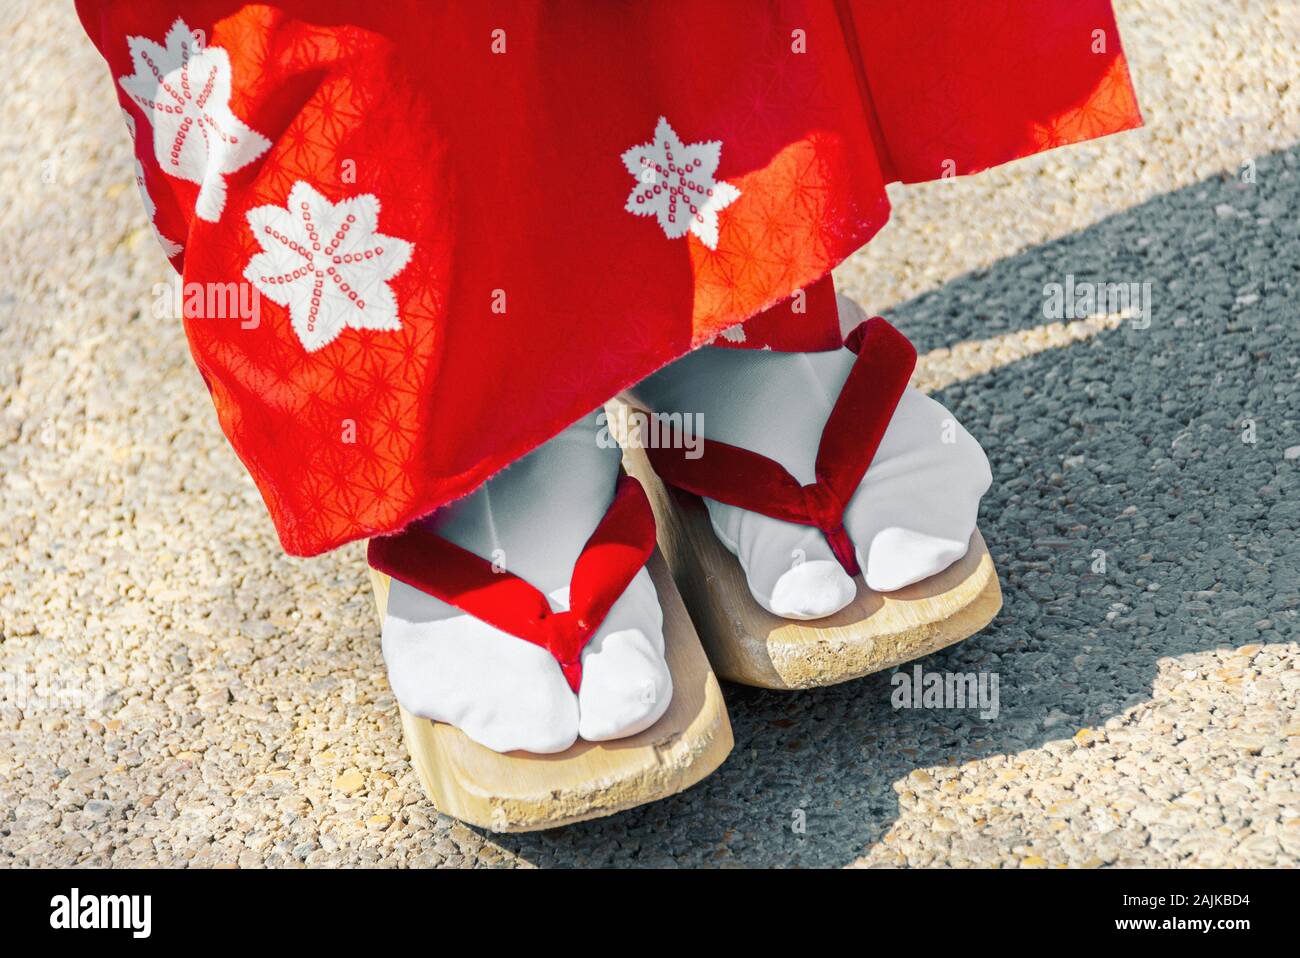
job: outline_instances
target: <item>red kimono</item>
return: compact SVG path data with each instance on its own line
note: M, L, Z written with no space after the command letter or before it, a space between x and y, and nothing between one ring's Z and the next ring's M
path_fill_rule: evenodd
M1141 124L1109 0L743 0L475 3L333 0L76 0L84 26L109 65L136 147L138 179L159 238L185 281L185 328L223 429L261 490L286 550L303 556L399 528L474 487L625 387L702 343L812 351L840 345L828 271L874 236L890 215L884 185L966 174L1053 147Z

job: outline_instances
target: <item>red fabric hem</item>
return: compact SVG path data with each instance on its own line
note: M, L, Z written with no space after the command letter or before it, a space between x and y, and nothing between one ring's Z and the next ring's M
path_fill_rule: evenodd
M471 469L449 479L443 486L448 492L432 504L415 507L404 512L395 523L362 527L358 533L323 545L295 537L293 524L285 523L283 528L279 528L281 545L287 553L301 557L320 555L351 542L374 537L394 535L445 505L469 494L498 472L560 433L567 427L592 411L588 403L571 404L563 417L562 424L551 433L539 440L518 442L506 447L500 459L481 462ZM887 196L881 195L875 212L883 213L883 217L854 234L853 246L835 259L831 267L795 286L795 290L807 287L831 275L831 271L873 238L888 221L890 206ZM612 398L695 349L714 342L714 335L698 336L691 344L646 372L621 379L608 395ZM775 296L766 309L770 309L792 296L792 289ZM259 489L270 506L270 493L259 485ZM241 454L241 459L256 479L257 474Z
M833 307L793 316L780 304L799 289L833 304L829 272L874 236L890 218L885 183L966 174L1054 147L1141 125L1108 0L934 0L933 16L919 17L904 4L788 1L747 10L742 0L693 7L688 32L654 3L492 6L293 0L241 5L222 0L77 0L78 13L109 65L134 138L142 188L165 247L184 243L184 282L210 288L242 280L265 296L260 326L185 313L187 336L225 432L259 488L289 554L315 555L359 538L391 533L474 488L609 397L703 343L799 350L830 348L838 327ZM345 213L367 262L343 260L314 224L339 224ZM216 130L233 150L213 152L193 130ZM511 37L508 57L483 41L499 27Z

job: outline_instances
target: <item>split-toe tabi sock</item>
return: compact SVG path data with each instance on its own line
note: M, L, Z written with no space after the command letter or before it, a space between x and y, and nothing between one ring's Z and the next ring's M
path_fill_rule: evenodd
M899 401L872 462L845 512L844 522L868 587L878 591L893 591L936 574L964 555L975 526L979 501L991 484L991 471L982 448L942 405L909 386ZM703 347L656 373L630 391L635 402L653 412L699 414L704 437L757 452L781 464L800 484L811 484L822 430L857 357L847 348L821 353L786 353ZM856 589L818 529L784 521L705 498L712 525L723 544L738 558L756 602L776 615L793 619L815 619L838 612L853 600ZM852 303L841 299L841 310L861 311Z
M643 568L616 602L582 653L583 676L578 693L572 692L556 660L546 649L501 631L444 602L393 579L383 629L383 651L393 691L403 707L414 714L456 726L482 745L502 753L516 749L546 754L565 750L579 737L604 741L633 735L657 721L669 704L673 688L665 659L661 609L649 573ZM570 579L580 552L612 503L619 474L620 451L598 444L599 422L593 412L466 496L422 521L430 531L520 577L546 594L554 611L567 610Z

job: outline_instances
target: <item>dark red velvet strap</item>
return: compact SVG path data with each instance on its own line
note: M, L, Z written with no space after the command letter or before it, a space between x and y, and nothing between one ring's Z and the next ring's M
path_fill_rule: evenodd
M414 523L397 535L370 539L367 561L373 568L460 609L502 631L547 649L556 659L575 693L581 684L581 652L653 551L656 536L653 515L641 484L628 476L621 477L611 506L584 547L576 563L570 584L570 604L567 612L553 612L545 593L509 571L494 571L493 564Z
M870 465L915 366L917 352L907 339L883 318L876 317L863 322L849 334L844 345L858 355L822 432L815 464L815 482L804 487L778 463L758 453L715 440L704 440L699 458L686 458L687 445L675 435L671 447L657 446L646 450L653 466L664 481L680 489L775 518L819 528L839 562L851 576L859 571L853 546L843 525L843 513Z

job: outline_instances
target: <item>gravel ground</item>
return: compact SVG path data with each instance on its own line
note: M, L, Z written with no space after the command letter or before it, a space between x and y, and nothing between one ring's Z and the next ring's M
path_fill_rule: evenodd
M0 220L0 631L0 862L16 865L1005 865L1271 865L1300 861L1298 609L1300 598L1300 328L1295 311L1300 255L1300 10L1282 0L1120 0L1117 4L1148 127L964 180L896 191L895 223L837 274L842 286L901 325L925 355L920 378L986 445L996 474L981 523L1002 575L1006 607L988 631L922 663L928 669L997 674L1001 713L986 721L974 710L893 710L889 675L799 695L726 688L738 747L721 771L685 795L605 820L538 836L492 837L435 814L408 766L383 669L360 546L307 562L282 555L254 488L221 438L177 323L152 317L152 285L170 278L142 212L109 77L65 5L31 1L0 5ZM1051 323L1042 314L1044 283L1077 279L1151 283L1151 324L1115 317Z

